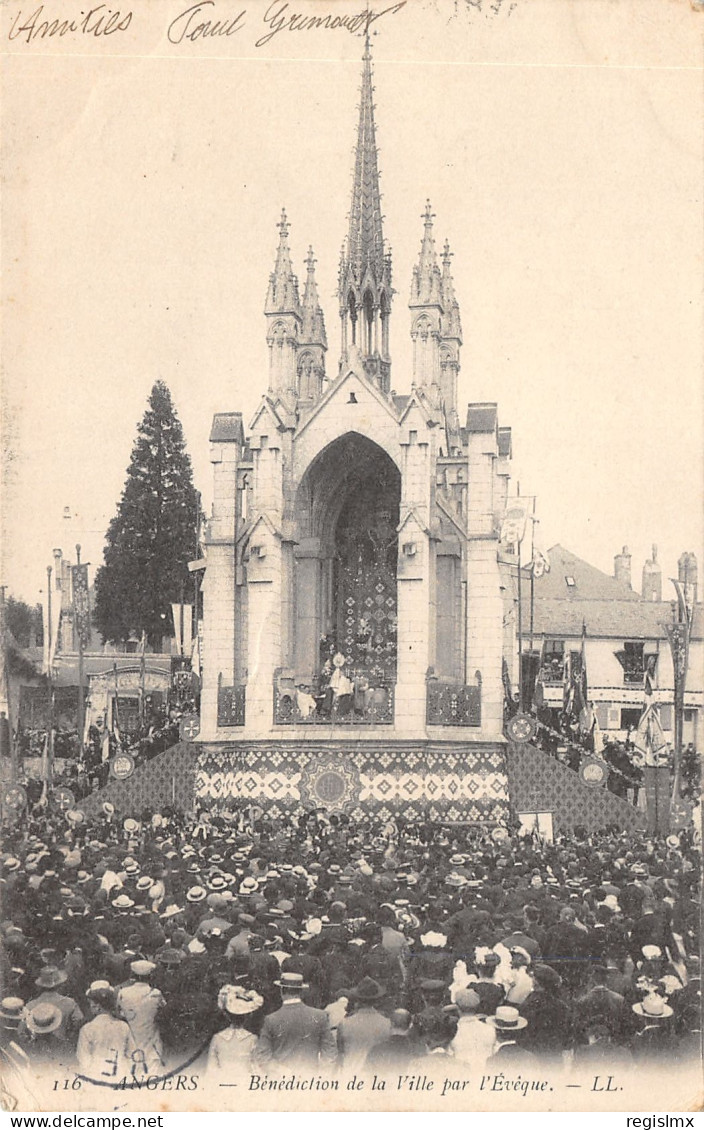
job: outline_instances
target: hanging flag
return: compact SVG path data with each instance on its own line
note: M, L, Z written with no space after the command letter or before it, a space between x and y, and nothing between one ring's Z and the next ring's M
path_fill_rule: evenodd
M655 677L657 662L657 655L651 654L645 659L643 692L644 690L644 703L647 704L652 697L655 687Z
M563 674L563 713L570 714L573 705L574 693L572 671L572 659L571 652L567 650L564 657Z
M573 672L574 686L574 712L579 717L589 709L588 694L587 668L586 661L586 625L583 620L582 631L582 637L580 659L576 672Z
M79 564L72 567L72 581L74 622L77 644L82 649L87 648L90 635L90 613L88 579L88 564Z
M500 539L501 543L516 548L522 541L525 535L527 521L531 510L533 499L529 496L519 496L510 500L505 511L501 526Z
M532 571L534 578L539 578L550 571L550 567L549 557L540 549L534 544L532 561L530 567Z
M193 608L191 604L171 603L177 655L190 656L192 645L192 622Z
M652 767L658 767L669 764L670 749L661 725L657 706L651 703L645 707L640 719L638 726L631 736L631 742L643 756L645 766Z
M49 597L49 590L52 582L48 579L47 590L42 608L43 624L43 636L44 640L42 672L46 674L53 665L58 647L61 617L61 591L54 589ZM51 616L48 615L50 606Z
M671 581L675 589L677 595L678 611L678 621L691 626L693 614L693 604L694 587L691 582L684 583L671 577Z

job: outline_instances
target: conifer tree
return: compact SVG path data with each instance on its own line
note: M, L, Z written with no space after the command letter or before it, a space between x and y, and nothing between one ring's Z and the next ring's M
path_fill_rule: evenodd
M132 632L139 638L144 631L150 645L158 650L162 636L170 633L172 603L189 593L189 575L187 564L195 555L198 497L194 487L190 458L186 452L183 431L175 411L169 390L164 381L157 381L152 388L147 410L139 426L118 510L108 527L103 565L97 571L95 581L95 623L105 642L125 643Z

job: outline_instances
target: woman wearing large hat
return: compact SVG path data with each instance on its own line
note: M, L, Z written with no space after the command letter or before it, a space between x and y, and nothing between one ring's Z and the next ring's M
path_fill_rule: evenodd
M257 1040L250 1027L256 1014L263 1006L263 997L256 992L237 985L228 984L221 989L218 998L218 1008L228 1018L229 1026L212 1037L209 1049L206 1070L207 1083L217 1085L219 1081L230 1081L232 1076L249 1070Z

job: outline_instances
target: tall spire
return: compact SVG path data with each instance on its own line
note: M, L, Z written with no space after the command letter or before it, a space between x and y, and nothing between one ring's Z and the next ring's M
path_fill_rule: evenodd
M283 208L278 226L279 240L274 269L270 276L269 285L265 305L265 313L267 320L267 339L270 355L269 388L270 395L285 396L291 403L295 402L297 374L296 369L296 360L302 317L297 278L293 272L288 237L289 224Z
M377 383L382 390L389 391L390 369L388 326L392 290L391 281L391 256L384 243L374 109L371 52L368 32L365 39L351 202L347 237L341 255L339 278L340 313L342 322L342 346L341 369L348 363L352 353L350 347L354 345L360 353L366 375Z
M442 304L444 312L441 324L442 337L453 339L462 344L462 334L459 305L455 293L451 270L452 253L447 239L443 247L442 261L443 267L441 285Z
M293 272L288 241L288 233L290 225L287 220L286 209L282 207L281 218L277 226L280 234L274 270L271 274L265 308L265 314L282 313L299 313L300 303L297 278Z
M377 282L382 278L384 265L384 252L378 162L374 113L371 53L367 34L363 64L354 173L347 246L347 258L350 265L354 267L359 281L370 268Z
M306 263L307 272L302 307L302 323L301 342L319 344L326 348L327 342L323 312L320 305L315 275L315 262L313 248L309 247Z
M442 306L441 287L441 275L437 259L433 234L433 221L435 217L432 211L430 200L426 200L425 212L422 217L424 224L424 230L418 262L413 271L410 305L412 309L418 306Z

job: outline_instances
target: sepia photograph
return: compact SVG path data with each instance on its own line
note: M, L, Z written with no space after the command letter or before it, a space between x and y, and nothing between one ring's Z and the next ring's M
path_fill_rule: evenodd
M135 0L118 8L72 0L2 0L2 486L0 520L0 1108L5 1112L508 1112L693 1112L701 1109L701 753L704 731L702 432L702 19L699 0L323 0Z

